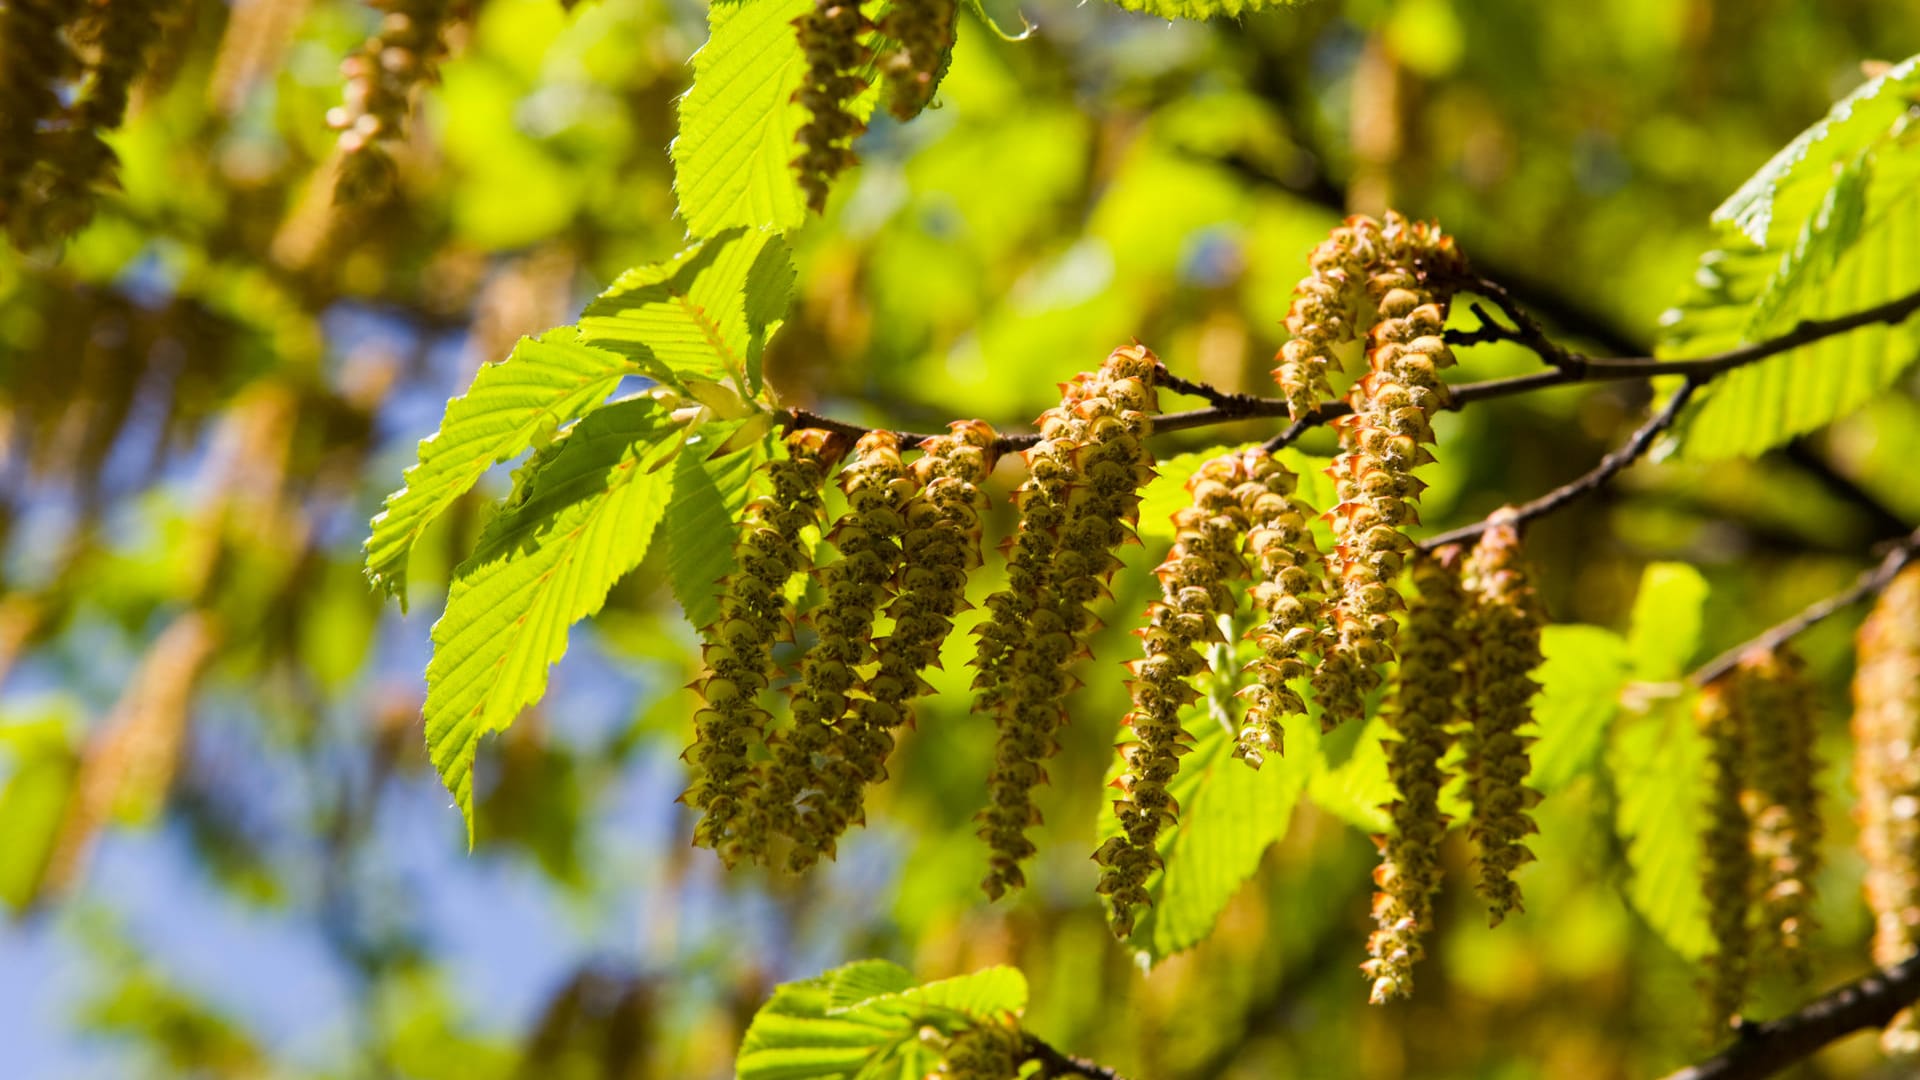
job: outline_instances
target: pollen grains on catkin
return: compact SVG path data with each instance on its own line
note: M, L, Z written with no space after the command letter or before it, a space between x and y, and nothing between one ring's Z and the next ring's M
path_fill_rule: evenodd
M1156 571L1162 596L1148 605L1145 625L1135 633L1142 639L1144 657L1129 662L1132 709L1123 720L1133 738L1118 747L1125 767L1114 783L1123 796L1112 803L1123 832L1103 842L1093 858L1103 867L1098 891L1110 898L1112 932L1123 941L1132 935L1135 908L1151 903L1144 882L1159 861L1155 844L1163 828L1176 823L1179 808L1168 789L1191 745L1181 719L1182 708L1200 697L1191 680L1208 669L1202 645L1223 640L1219 617L1233 614L1238 599L1230 583L1247 573L1241 546L1248 519L1236 492L1247 479L1245 462L1236 454L1205 462L1186 482L1191 504L1171 516L1176 534L1172 550Z
M890 113L903 122L919 114L931 100L956 39L958 5L955 0L895 0L880 21L879 32L896 44L879 59L879 68L886 81Z
M383 199L392 190L397 166L383 145L403 138L416 91L433 81L447 50L444 35L454 9L451 0L370 0L371 5L383 13L377 34L341 63L341 71L346 80L343 104L327 112L328 125L340 133L337 143L341 156L335 189L335 200L346 203Z
M817 571L824 599L803 618L818 636L801 663L800 680L792 689L790 728L774 736L773 758L756 799L774 833L792 840L786 865L796 873L834 852L836 840L850 822L845 809L858 807L867 769L860 738L843 723L852 709L851 693L860 681L856 670L873 657L871 634L876 617L892 598L894 581L901 568L901 537L905 530L904 511L914 491L895 433L875 430L860 438L839 477L848 505L825 538L840 555Z
M1874 917L1873 960L1882 967L1901 963L1920 949L1920 752L1920 615L1920 564L1901 571L1878 600L1856 637L1858 660L1853 685L1854 784L1858 792L1858 844L1866 865L1864 891ZM1911 1009L1900 1012L1884 1031L1882 1045L1890 1054L1920 1054L1920 1020Z
M1508 913L1523 909L1520 889L1512 874L1535 857L1523 841L1538 830L1530 814L1540 795L1524 784L1530 769L1528 749L1533 740L1519 732L1532 718L1530 701L1539 687L1529 675L1542 661L1540 642L1543 613L1525 568L1518 529L1509 521L1497 519L1482 535L1465 565L1463 584L1468 605L1463 627L1468 642L1463 663L1463 701L1467 719L1461 732L1465 750L1466 789L1471 808L1469 835L1478 848L1479 893L1489 906L1490 925L1498 925Z
M1812 688L1802 661L1788 646L1749 655L1740 664L1751 723L1749 738L1751 769L1746 808L1753 828L1752 845L1757 865L1761 942L1803 984L1810 976L1807 939L1814 929L1813 888L1820 869L1821 824L1817 793L1817 730Z
M1433 925L1433 899L1441 879L1440 847L1450 821L1439 808L1439 794L1449 778L1441 763L1452 743L1451 727L1459 711L1460 667L1464 650L1460 627L1467 606L1458 573L1463 551L1449 544L1431 555L1416 555L1410 572L1415 596L1406 615L1406 642L1390 704L1383 714L1391 735L1383 743L1396 799L1385 807L1395 828L1393 834L1375 838L1383 859L1373 874L1377 888L1372 912L1377 928L1368 940L1371 957L1361 968L1372 984L1371 1001L1376 1004L1410 995L1412 967L1424 955L1422 937Z
M1112 550L1133 536L1140 490L1153 475L1146 441L1158 403L1154 383L1158 360L1144 345L1117 348L1097 372L1081 374L1063 388L1063 401L1038 419L1039 439L1024 455L1030 474L1014 496L1021 520L1007 550L1008 586L987 598L988 618L979 626L976 668L977 711L993 714L999 733L979 833L989 846L991 867L982 887L993 899L1025 883L1020 863L1035 850L1025 831L1040 820L1031 794L1046 777L1040 763L1057 750L1056 731L1066 720L1062 702L1072 685L1069 664L1086 653L1085 640L1099 625L1087 606L1108 592L1106 583L1120 564Z
M918 445L923 454L910 467L912 495L901 510L900 558L892 585L894 597L885 612L894 620L891 632L874 642L874 670L852 697L851 712L839 731L840 763L849 775L831 787L830 815L833 822L852 823L863 818L865 786L883 781L897 728L912 721L912 700L929 690L920 672L938 664L941 647L953 628L953 617L965 608L966 573L980 565L981 516L987 498L980 490L996 461L996 435L990 426L978 420L954 422L946 434L925 439Z
M805 78L793 98L803 106L806 117L795 138L802 150L792 161L800 188L805 192L810 210L823 212L832 179L856 161L849 144L866 129L851 110L851 103L867 85L859 73L871 56L862 36L873 28L856 0L816 0L814 9L793 21L806 64Z
M1701 842L1703 864L1702 887L1714 949L1706 960L1706 993L1710 1031L1717 1032L1738 1013L1744 1002L1749 979L1752 932L1750 917L1754 869L1750 821L1741 797L1746 781L1751 720L1740 671L1704 687L1696 703L1695 722L1707 746L1708 775L1705 796L1706 822Z
M1339 502L1327 513L1334 532L1329 626L1314 684L1328 726L1361 716L1364 696L1380 683L1378 668L1394 659L1395 615L1402 604L1394 586L1412 545L1403 528L1419 521L1413 505L1424 486L1413 471L1434 459L1427 448L1434 440L1430 419L1450 398L1438 372L1455 362L1443 335L1451 291L1465 270L1451 239L1434 226L1389 213L1384 224L1349 219L1370 256L1363 290L1378 317L1368 332L1368 370L1348 391L1353 413L1336 421L1344 450L1328 468Z
M705 672L693 685L705 703L695 716L695 741L686 753L697 775L681 799L703 815L693 830L695 843L712 848L729 867L743 859L763 859L769 842L769 821L754 805L761 782L750 754L765 743L771 718L757 700L772 678L772 643L787 627L786 583L809 564L802 531L821 522L821 491L832 468L845 449L846 439L817 429L801 429L785 439L786 455L770 461L763 471L770 488L747 503L735 546L735 571L723 581L719 616L702 631Z
M1247 706L1232 755L1259 769L1266 756L1283 752L1282 723L1286 717L1306 714L1306 704L1290 683L1309 674L1307 656L1317 641L1325 566L1309 525L1315 510L1296 494L1299 477L1278 458L1259 448L1246 452L1243 466L1246 478L1235 491L1249 524L1244 547L1255 578L1251 593L1254 610L1265 619L1253 634L1260 653L1246 665L1251 682L1239 694Z

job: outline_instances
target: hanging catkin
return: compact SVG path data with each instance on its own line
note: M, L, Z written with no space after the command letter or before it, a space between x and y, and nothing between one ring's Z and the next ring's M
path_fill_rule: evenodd
M1750 717L1751 783L1746 795L1758 872L1759 927L1763 946L1777 955L1803 984L1811 976L1806 937L1815 929L1812 908L1814 882L1819 872L1821 827L1817 797L1816 725L1812 690L1802 661L1786 645L1777 650L1744 657L1740 666Z
M1707 746L1706 825L1701 847L1703 866L1702 886L1714 948L1708 959L1706 992L1710 1030L1718 1031L1738 1013L1746 998L1752 940L1750 913L1755 866L1751 846L1751 823L1742 802L1751 724L1740 676L1736 674L1702 688L1694 718Z
M880 21L880 33L897 44L880 58L879 67L886 80L889 110L898 120L910 120L924 109L932 97L954 45L958 8L956 0L895 0Z
M1858 793L1859 848L1866 864L1865 894L1874 916L1873 960L1882 967L1900 963L1920 951L1920 565L1903 570L1882 595L1857 635L1858 664L1853 686L1854 783ZM1885 1030L1882 1041L1888 1053L1920 1054L1920 1025L1911 1009L1900 1012Z
M807 68L802 86L793 94L807 115L795 138L802 150L792 161L798 184L806 195L810 210L823 212L832 180L856 160L849 145L866 127L851 111L851 104L867 84L857 73L871 56L862 38L872 27L856 0L816 0L814 9L794 21Z
M1480 538L1465 566L1464 583L1470 607L1464 623L1469 646L1464 662L1464 702L1470 723L1463 730L1468 795L1472 810L1469 834L1478 847L1479 893L1488 905L1491 924L1497 925L1510 911L1523 910L1520 889L1512 874L1535 857L1523 841L1538 830L1529 812L1540 796L1524 784L1531 767L1527 748L1533 740L1518 731L1531 720L1531 700L1538 687L1529 674L1541 663L1540 632L1543 616L1523 563L1519 533L1512 523L1497 518Z
M437 79L437 69L447 52L444 35L452 14L452 0L368 0L382 15L378 33L340 65L346 80L344 103L328 112L328 124L339 133L340 166L334 195L340 203L384 199L395 183L396 166L385 146L402 140L417 91Z
M1260 652L1246 667L1252 681L1240 694L1247 705L1233 754L1257 769L1267 756L1283 752L1282 720L1306 713L1306 705L1291 683L1310 674L1307 655L1317 641L1325 568L1308 523L1315 510L1295 494L1299 478L1277 458L1259 449L1246 453L1245 468L1248 479L1235 490L1250 524L1245 547L1255 578L1252 595L1254 610L1265 617L1254 636Z

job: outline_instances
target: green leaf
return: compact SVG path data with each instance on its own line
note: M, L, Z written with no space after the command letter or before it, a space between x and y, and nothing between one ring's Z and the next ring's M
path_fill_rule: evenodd
M917 1025L938 1022L943 1014L951 1014L968 1022L988 1022L1021 1015L1027 1007L1028 987L1023 974L1016 968L1000 965L960 976L935 981L863 1002L861 1008L899 1011L913 1017ZM952 1028L942 1025L945 1031L964 1026L955 1018Z
M1582 625L1553 625L1543 628L1541 644L1545 660L1534 676L1542 688L1534 703L1534 715L1540 734L1533 749L1530 785L1543 792L1555 792L1592 767L1606 741L1607 732L1618 709L1618 696L1629 675L1628 644L1618 635L1601 627Z
M1705 254L1684 301L1667 315L1661 355L1680 358L1704 356L1776 337L1804 320L1844 316L1920 290L1920 265L1909 256L1920 241L1920 152L1908 103L1920 89L1920 58L1913 58L1866 85L1783 150L1716 213L1715 220L1735 233L1726 249ZM1674 430L1683 454L1692 461L1751 455L1843 416L1871 400L1920 354L1920 319L1897 326L1871 325L1732 370L1699 393Z
M1906 117L1916 92L1920 92L1920 55L1904 61L1863 85L1831 109L1828 115L1801 133L1712 213L1714 224L1735 229L1757 246L1772 248L1794 234L1831 181L1831 168L1837 163L1853 157L1861 148L1884 138Z
M675 470L662 467L679 446L679 429L660 403L645 397L623 400L590 414L569 432L557 452L527 481L525 499L497 514L483 531L476 553L456 570L445 614L433 627L434 654L428 667L425 730L431 759L473 831L471 774L478 741L486 734L503 729L545 692L548 667L565 652L569 626L599 609L613 583L640 563L670 495Z
M1393 827L1385 806L1399 796L1390 778L1383 740L1389 735L1387 725L1377 715L1361 726L1349 756L1337 766L1323 771L1312 777L1309 792L1316 805L1369 834L1391 833Z
M0 901L17 914L36 900L64 820L80 762L68 734L73 724L67 716L51 715L40 718L0 725L0 748L8 764L4 785L0 787Z
M870 999L893 994L913 988L914 980L911 972L897 964L882 959L864 959L851 962L824 975L829 987L829 1013L840 1013L856 1008Z
M1164 865L1146 884L1153 905L1140 913L1131 942L1148 961L1157 962L1200 943L1208 934L1231 898L1257 869L1265 850L1286 833L1294 805L1319 764L1317 720L1298 716L1285 722L1285 756L1269 759L1258 771L1231 756L1236 740L1204 702L1186 710L1183 718L1195 744L1168 790L1181 808L1177 825L1164 831L1157 846ZM1101 839L1118 834L1119 823L1103 805L1099 828Z
M1165 19L1179 19L1202 20L1216 18L1235 18L1277 8L1295 6L1302 0L1114 0L1120 7Z
M388 496L365 544L368 579L406 604L406 563L413 544L430 524L492 466L546 441L563 425L595 408L612 393L622 378L640 370L624 357L581 344L575 330L561 327L538 338L523 338L505 362L482 365L466 395L450 400L438 431L420 444L418 462L404 473L404 487Z
M1651 563L1644 571L1632 611L1626 649L1635 677L1647 681L1670 681L1680 677L1697 649L1703 622L1703 607L1710 588L1702 575L1688 563Z
M630 357L655 379L684 391L693 383L721 383L730 379L747 393L758 392L760 358L766 338L788 307L794 276L784 239L759 230L735 228L696 243L664 262L628 270L586 308L579 323L582 340Z
M735 1064L739 1080L822 1080L889 1075L918 1077L926 1074L937 1058L917 1038L921 1028L930 1026L950 1034L979 1022L994 1021L1024 1011L1027 995L1026 979L1014 968L997 967L917 986L903 967L881 960L860 960L806 981L781 985L752 1020Z
M715 423L701 428L676 460L673 499L662 527L662 539L667 545L667 564L670 586L693 626L705 627L719 616L717 583L734 569L732 535L748 496L751 478L770 455L770 439L763 439L742 450L716 458L711 456L711 447L722 445L739 424Z
M672 145L676 195L690 234L701 238L738 226L790 231L804 223L807 208L790 163L797 154L796 138L806 113L795 99L807 69L792 22L813 8L812 0L716 0L709 8L710 39L693 58L694 82L680 104L678 134ZM849 104L857 120L868 119L878 98L876 79L872 87Z
M1706 746L1691 718L1691 697L1669 701L1649 713L1625 716L1615 724L1607 761L1616 792L1616 828L1624 842L1632 875L1627 886L1627 898L1655 932L1682 957L1695 961L1710 951L1711 939L1701 884L1700 838L1704 824L1704 795L1706 780Z

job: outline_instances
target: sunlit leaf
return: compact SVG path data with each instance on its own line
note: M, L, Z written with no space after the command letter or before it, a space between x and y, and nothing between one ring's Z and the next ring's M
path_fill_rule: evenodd
M679 429L657 401L635 397L591 413L570 432L558 452L530 479L525 500L498 513L484 531L475 554L455 572L445 615L433 627L434 654L427 671L426 736L432 761L472 829L472 768L478 742L486 734L503 729L545 691L548 667L565 652L569 626L599 609L612 585L640 562L669 498L675 470L663 467L667 455L678 449Z
M537 338L522 339L505 362L483 366L465 395L450 400L439 430L420 444L419 461L404 473L404 486L388 497L366 543L366 572L369 579L406 604L406 563L413 545L428 526L491 467L549 439L561 427L603 402L625 376L640 373L636 364L616 354L582 345L574 330L562 327Z
M982 1021L1020 1014L1026 1003L1026 982L1017 970L1000 966L915 987L906 970L882 960L861 960L805 981L780 985L751 1021L735 1064L739 1080L851 1080L855 1077L924 1076L938 1058L918 1037L923 1026L950 1033Z
M1618 706L1618 695L1629 674L1628 647L1620 636L1603 628L1583 625L1554 625L1543 628L1541 646L1545 661L1533 676L1542 686L1534 704L1534 716L1540 733L1533 749L1530 785L1543 792L1553 792L1589 770L1597 759Z
M6 777L0 789L0 902L17 913L36 899L60 831L79 763L70 739L71 720L55 715L0 724L0 770Z
M661 538L666 545L669 582L689 621L696 627L704 627L719 615L718 582L734 568L732 536L748 496L750 480L757 468L767 460L768 446L765 439L718 458L709 455L739 425L715 424L705 427L676 460L673 499L663 524Z
M1683 958L1698 959L1709 951L1711 939L1702 890L1700 840L1704 823L1706 780L1706 745L1691 718L1690 699L1668 701L1647 714L1629 714L1616 723L1606 759L1616 792L1616 827L1625 844L1631 876L1626 888L1630 903L1656 933Z
M1703 608L1709 589L1704 577L1688 563L1651 563L1643 573L1632 612L1626 650L1635 676L1641 680L1661 681L1679 678L1698 647L1703 620Z

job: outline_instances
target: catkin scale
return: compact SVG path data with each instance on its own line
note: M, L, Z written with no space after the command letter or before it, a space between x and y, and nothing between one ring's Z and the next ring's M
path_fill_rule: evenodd
M1866 865L1864 892L1874 918L1872 957L1881 967L1900 963L1920 949L1920 752L1920 614L1920 566L1912 566L1897 574L1857 633L1858 663L1853 683L1854 784L1857 790L1858 845ZM1882 1045L1890 1054L1920 1054L1920 1021L1910 1008L1899 1013L1883 1032Z
M1395 827L1392 835L1375 838L1383 856L1374 878L1378 890L1372 908L1377 927L1368 942L1371 957L1361 968L1371 982L1371 1000L1376 1004L1411 994L1411 966L1424 955L1421 936L1433 925L1432 898L1441 884L1440 847L1450 821L1439 809L1439 793L1450 778L1441 763L1452 743L1451 727L1460 705L1462 642L1459 628L1467 605L1458 574L1462 551L1450 545L1429 556L1417 556L1411 569L1415 598L1406 615L1406 642L1391 703L1383 714L1392 736L1385 741L1389 772L1398 798L1385 807Z
M1531 719L1530 701L1538 687L1529 674L1541 663L1540 628L1544 617L1523 563L1518 529L1509 521L1496 517L1466 561L1463 582L1469 605L1464 624L1468 644L1464 662L1463 702L1469 719L1460 732L1466 749L1467 792L1472 809L1468 833L1478 846L1479 893L1488 904L1490 923L1496 926L1510 911L1523 910L1520 889L1512 874L1535 857L1522 841L1538 829L1528 811L1539 802L1539 794L1526 786L1531 738L1518 733Z
M1014 496L1021 520L1008 548L1008 587L987 598L988 619L979 627L975 685L978 711L994 715L998 734L980 833L989 846L991 867L982 887L993 898L1025 883L1020 863L1034 852L1025 831L1040 820L1031 793L1046 777L1040 763L1057 749L1055 734L1066 718L1062 703L1072 684L1068 666L1086 654L1085 640L1099 625L1088 606L1107 594L1106 582L1120 565L1112 550L1131 537L1141 489L1153 474L1145 442L1158 401L1152 382L1159 363L1150 349L1137 345L1115 350L1097 372L1081 374L1063 388L1062 402L1039 418L1039 441L1025 453L1030 475Z
M1248 479L1244 460L1235 454L1206 462L1189 478L1190 505L1172 515L1176 541L1156 573L1162 596L1147 607L1146 625L1137 632L1143 643L1144 658L1129 663L1132 708L1123 721L1134 737L1119 747L1125 766L1115 783L1123 795L1112 804L1123 832L1102 844L1093 857L1103 867L1098 891L1110 898L1112 931L1122 940L1132 935L1135 908L1150 903L1144 882L1158 862L1155 845L1162 828L1176 823L1179 808L1167 788L1178 773L1181 756L1192 749L1180 715L1182 708L1199 697L1190 680L1208 668L1201 645L1221 639L1219 616L1233 614L1237 599L1229 583L1247 572L1241 549L1248 518L1237 491Z
M695 716L695 741L686 753L697 778L680 798L702 814L694 833L695 843L712 848L727 865L764 857L770 837L767 815L754 805L762 781L750 756L765 744L771 717L758 703L758 694L769 685L773 667L771 645L787 624L786 583L808 563L801 532L819 521L822 508L820 493L828 473L845 449L844 438L806 428L786 438L787 454L765 466L770 490L751 500L745 509L735 552L736 569L723 583L719 617L703 631L705 672L693 685L705 703Z

